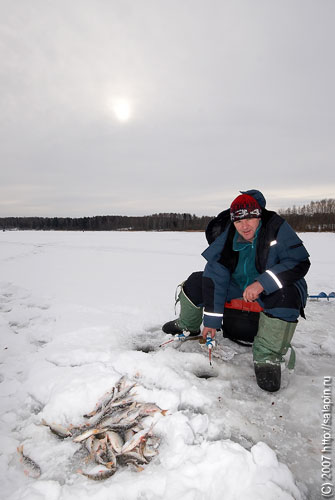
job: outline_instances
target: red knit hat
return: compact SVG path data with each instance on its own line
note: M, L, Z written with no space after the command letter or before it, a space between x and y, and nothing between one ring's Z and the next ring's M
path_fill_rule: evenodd
M259 218L261 215L261 208L259 204L256 199L251 196L247 194L243 194L235 198L231 204L230 211L230 215L232 222L244 219L253 218Z

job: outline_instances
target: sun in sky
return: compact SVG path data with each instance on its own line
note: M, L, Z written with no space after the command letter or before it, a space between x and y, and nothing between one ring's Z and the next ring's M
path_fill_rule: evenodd
M132 108L130 100L126 98L122 97L118 97L118 98L113 99L111 103L111 109L114 114L114 115L118 121L123 122L127 122L131 119L132 113Z

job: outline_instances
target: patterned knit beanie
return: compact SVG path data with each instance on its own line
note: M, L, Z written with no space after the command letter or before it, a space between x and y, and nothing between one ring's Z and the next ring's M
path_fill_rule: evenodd
M230 211L230 217L233 222L244 219L256 218L260 218L262 210L259 204L256 199L251 196L247 194L243 194L235 198L231 204Z

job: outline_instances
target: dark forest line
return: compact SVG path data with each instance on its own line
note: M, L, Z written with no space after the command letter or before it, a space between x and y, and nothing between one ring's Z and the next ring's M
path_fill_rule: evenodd
M74 218L66 217L8 217L0 218L0 230L51 230L74 231L114 231L118 230L131 231L204 231L212 217L208 216L198 216L187 213L162 213L145 216L101 216ZM335 232L335 199L324 199L299 207L294 207L278 211L297 232Z
M0 218L0 228L3 230L11 230L15 229L26 230L51 230L74 231L113 231L117 230L140 231L203 231L212 217L199 217L186 213L182 214L174 213L163 213L144 216L100 216L76 218L69 218L55 217L51 218L39 217L14 217Z
M335 199L324 199L317 201L313 201L309 204L298 207L294 206L285 210L279 211L279 214L286 219L288 223L292 226L295 231L300 232L335 232Z

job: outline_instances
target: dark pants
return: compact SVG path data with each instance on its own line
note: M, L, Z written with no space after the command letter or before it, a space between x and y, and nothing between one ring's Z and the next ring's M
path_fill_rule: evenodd
M263 307L264 311L268 316L284 320L290 322L296 322L299 316L301 308L301 298L298 290L293 284L268 295L262 293L257 301ZM235 340L240 340L252 343L258 329L259 313L225 308L222 327L225 336ZM192 273L184 283L183 286L184 291L188 298L198 307L203 306L202 279L203 271ZM230 300L242 297L242 290L239 296L227 298Z

